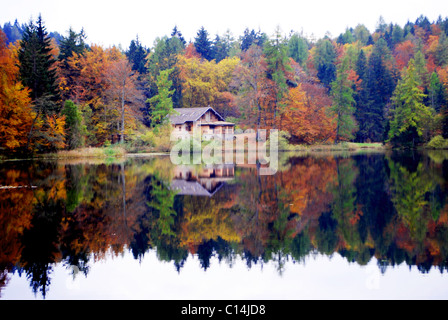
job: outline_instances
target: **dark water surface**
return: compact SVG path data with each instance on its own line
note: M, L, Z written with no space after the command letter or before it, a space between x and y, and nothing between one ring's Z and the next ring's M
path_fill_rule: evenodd
M168 157L132 158L122 161L8 161L0 163L0 299L355 299L448 299L448 152L408 153L348 154L324 153L315 155L281 154L279 171L273 176L260 176L257 166L173 166Z

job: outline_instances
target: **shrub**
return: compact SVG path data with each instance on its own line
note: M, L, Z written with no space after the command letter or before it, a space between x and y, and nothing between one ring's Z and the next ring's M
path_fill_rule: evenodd
M429 143L427 145L428 148L433 149L448 149L448 140L444 139L441 135L436 135L438 136L433 137Z

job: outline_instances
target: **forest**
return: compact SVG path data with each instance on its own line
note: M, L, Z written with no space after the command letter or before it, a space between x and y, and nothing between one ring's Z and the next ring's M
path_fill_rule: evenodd
M403 26L386 22L381 16L374 31L361 24L348 29L337 37L328 35L317 40L293 30L286 35L278 28L272 34L247 28L238 38L230 32L213 36L202 26L193 41L187 42L176 25L171 34L157 38L151 47L146 46L136 37L125 50L118 46L106 47L87 43L87 30L68 30L65 35L47 31L42 17L27 24L5 23L0 31L0 153L4 155L49 153L86 147L103 147L118 144L128 151L143 150L169 151L167 115L171 114L174 108L203 107L210 106L241 129L279 129L291 145L337 144L342 142L379 143L395 148L415 148L421 146L448 147L448 17L431 22L423 15Z

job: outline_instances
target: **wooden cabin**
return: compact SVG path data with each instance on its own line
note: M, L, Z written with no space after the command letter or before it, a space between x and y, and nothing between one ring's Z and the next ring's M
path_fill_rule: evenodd
M173 134L179 138L189 137L191 135L195 132L202 135L202 139L206 140L210 140L212 137L224 139L233 139L235 124L225 121L225 119L211 107L207 107L205 108L180 108L174 109L176 113L170 116L170 121L174 129Z

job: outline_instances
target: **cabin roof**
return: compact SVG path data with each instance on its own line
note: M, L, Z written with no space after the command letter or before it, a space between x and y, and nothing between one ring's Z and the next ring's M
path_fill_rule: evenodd
M218 185L214 190L210 191L205 188L199 183L196 181L188 181L180 179L176 179L171 181L170 189L176 191L178 195L182 195L201 196L212 197L223 185L222 181Z
M224 118L211 107L205 107L201 108L178 108L174 109L175 113L169 117L171 123L176 125L183 124L187 122L193 122L199 120L206 112L210 110L217 116L220 121L224 121Z

